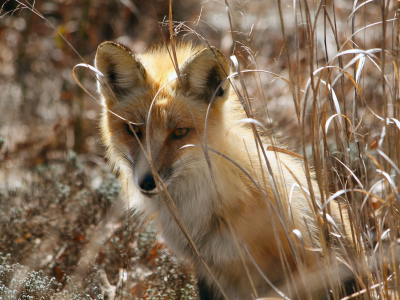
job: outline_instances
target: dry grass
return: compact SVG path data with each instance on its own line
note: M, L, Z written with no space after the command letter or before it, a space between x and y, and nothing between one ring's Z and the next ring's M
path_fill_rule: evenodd
M290 10L277 0L280 23L284 46L282 55L286 58L286 70L293 114L286 117L293 118L297 134L287 139L300 141L300 152L304 157L305 170L308 177L315 176L324 208L315 213L329 214L329 202L335 199L343 201L350 217L353 239L356 246L355 258L346 257L346 261L359 276L358 283L362 293L349 298L364 297L370 299L382 299L397 298L396 290L400 283L398 275L399 199L399 139L398 74L397 67L399 50L398 31L398 17L395 13L398 3L365 2L355 4L354 9L336 1L312 3L300 1L291 10L292 23L288 17ZM248 40L237 34L232 36L237 45L235 56L244 58L247 65L259 66L252 56L256 49L257 38ZM258 96L260 111L264 109L263 120L272 122L276 115L267 112L276 100L266 101ZM321 233L334 230L325 218L323 223L319 223ZM233 32L245 32L236 21L231 21ZM312 161L315 174L309 173L308 159ZM347 19L345 23L339 19L347 9ZM322 247L322 251L327 257L331 249ZM235 10L231 7L232 15L231 20L235 20ZM254 88L262 91L265 87L261 84ZM338 294L333 290L333 298L337 300ZM327 240L321 245L330 245ZM330 239L322 234L320 238Z
M273 74L262 72L244 72L240 75L257 119L270 129L272 141L283 140L289 149L303 156L307 176L316 178L323 203L339 198L349 212L357 259L347 258L347 263L358 271L360 294L345 299L398 299L396 291L400 285L398 240L399 236L400 174L399 39L400 19L395 13L400 8L397 1L370 1L352 3L348 1L278 1L228 2L228 16L223 2L206 2L199 18L199 10L192 8L189 15L183 14L185 1L178 2L173 17L190 21L173 23L177 37L218 46L228 56L235 55L242 69L267 71ZM151 255L154 245L154 234L139 247L136 234L128 244L126 234L138 230L132 220L124 220L117 208L109 215L112 221L100 222L108 210L103 205L84 201L80 209L89 211L94 207L98 211L85 214L82 218L65 216L65 210L85 189L75 181L80 180L93 200L103 194L85 178L108 178L106 167L85 167L85 171L59 172L75 164L64 154L72 148L80 154L87 152L101 156L103 149L96 143L95 120L86 113L98 111L98 106L77 90L68 74L74 65L70 61L74 54L62 38L51 36L53 31L31 12L25 10L2 18L0 48L4 92L1 97L2 121L1 133L5 140L0 156L3 182L0 204L2 210L0 250L12 254L10 259L3 258L0 273L0 296L10 298L24 294L21 283L12 290L10 277L44 269L47 276L55 276L58 285L51 286L50 279L43 279L46 293L54 298L66 288L76 285L83 290L69 292L72 298L88 293L93 298L107 294L105 287L116 288L119 297L125 299L143 292L146 300L160 293L174 300L177 291L187 284L186 298L195 297L194 278L184 272L173 287L162 286L163 276L173 276L180 264L165 253L160 256L162 265L155 265ZM123 40L139 51L159 37L151 6L135 7L146 13L146 18L139 18L122 4L119 8L126 22L133 19L150 24L153 39L146 37L145 25L139 30L123 26L110 16L110 22L117 30L109 36L95 33L95 27L107 28L105 24L99 24L93 18L94 3L87 2L87 15L78 20L72 16L57 19L56 9L45 15L77 50L87 62L91 61L94 49L102 39L115 39L129 33L136 38ZM98 268L104 269L113 284L108 286L103 276L92 276L94 284L89 283L86 289L75 282L65 283L63 276L76 274L77 267L83 273ZM129 276L141 276L135 267L149 270L155 280L145 292L117 282ZM96 240L95 225L104 235L106 224L118 224L103 241L82 255L81 237L92 246ZM55 169L39 170L47 188L35 188L38 179L32 175L22 180L27 169L43 164L50 165L60 162ZM34 252L47 253L34 245L38 238L41 246L53 240L48 266L35 262ZM116 268L106 269L114 261L116 236L125 241ZM94 257L102 252L109 261L99 263L89 259L90 263L76 267L81 257ZM94 95L92 75L79 73L78 77ZM325 217L319 225L322 233L333 229ZM42 225L50 220L46 213L58 216L52 229ZM73 24L86 25L86 35L72 31ZM16 262L29 266L26 272L9 269ZM71 251L70 261L56 257L62 249ZM56 274L59 261L65 266L62 276ZM127 260L137 257L143 260L132 265ZM163 1L164 11L157 13L168 15L168 5ZM29 39L32 50L22 44L24 39ZM128 252L133 244L141 254ZM323 206L322 215L330 212L328 204ZM89 217L93 218L85 225L78 221ZM323 253L331 253L330 248L322 248ZM12 39L16 35L18 43L14 46ZM338 293L333 291L333 298L338 300ZM53 9L48 5L37 10ZM169 32L167 21L163 33ZM43 57L36 56L35 52L43 52ZM312 165L316 174L309 174ZM28 29L35 26L37 33ZM112 252L106 245L113 244Z

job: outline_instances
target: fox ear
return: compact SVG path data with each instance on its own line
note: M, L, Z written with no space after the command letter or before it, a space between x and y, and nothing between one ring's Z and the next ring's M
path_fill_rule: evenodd
M113 91L118 100L121 100L123 97L128 95L138 87L145 83L146 72L142 64L136 56L126 47L120 44L113 42L104 42L98 46L95 59L95 67L104 75L106 80ZM111 98L111 94L107 92L107 88L98 81L98 91L107 99Z
M214 47L210 47L202 50L195 54L184 62L180 69L181 74L185 76L182 77L186 94L191 97L205 101L209 103L216 90L223 81L228 77L230 72L228 64L224 56L221 51ZM228 99L229 91L230 84L228 79L221 86L217 92L215 97L214 102Z

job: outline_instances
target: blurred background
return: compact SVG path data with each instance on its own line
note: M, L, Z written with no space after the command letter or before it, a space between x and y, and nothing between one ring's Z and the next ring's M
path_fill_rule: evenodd
M151 227L138 227L137 221L124 212L118 184L105 160L98 129L100 106L81 89L72 78L72 70L77 63L93 64L96 48L102 41L111 40L121 42L136 52L143 52L152 45L170 40L168 24L169 0L142 1L130 0L45 0L34 2L10 0L2 3L0 17L0 297L34 297L28 299L104 299L136 299L195 299L197 294L192 271L166 251ZM228 57L236 55L243 69L260 69L275 73L304 90L313 71L328 64L344 66L349 62L352 69L347 71L356 78L356 70L362 72L357 82L363 90L363 100L355 92L353 83L346 77L335 91L343 113L358 125L348 147L369 150L372 155L381 142L383 123L369 111L367 105L378 115L395 118L399 103L391 100L382 105L384 94L397 95L396 74L389 57L385 63L387 85L395 87L392 91L383 90L381 73L371 59L362 64L350 61L355 55L343 55L342 60L333 58L340 50L377 48L382 46L396 54L396 19L387 23L386 39L382 39L383 26L374 23L382 21L381 2L373 1L353 13L353 2L343 0L327 0L312 28L309 19L317 16L318 2L299 2L298 7L293 7L293 1L227 1L208 1L174 0L172 9L176 40L216 46ZM301 147L298 121L290 84L272 74L252 75L244 77L258 119L270 129L272 136L283 142L289 149L313 160L311 132L305 132L305 149ZM376 182L375 175L360 171L360 156L355 155L347 163L363 181L366 188ZM78 80L98 99L94 76L83 68L77 68ZM340 149L334 144L337 137L332 129L326 137L333 154ZM281 3L288 54L285 49L278 3ZM395 157L400 149L396 145L386 147ZM326 86L320 85L318 95L325 100ZM395 18L392 2L385 19ZM309 106L305 115L309 119L313 107ZM363 165L367 171L372 162L366 160ZM336 111L328 104L328 116ZM314 35L311 41L307 38L313 29Z

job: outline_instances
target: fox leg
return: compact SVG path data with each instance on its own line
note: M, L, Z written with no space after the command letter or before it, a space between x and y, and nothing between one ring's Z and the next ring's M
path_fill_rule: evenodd
M205 279L198 277L198 284L199 296L200 300L224 300L224 299L220 294L220 293L215 291L215 289L208 284L207 283Z

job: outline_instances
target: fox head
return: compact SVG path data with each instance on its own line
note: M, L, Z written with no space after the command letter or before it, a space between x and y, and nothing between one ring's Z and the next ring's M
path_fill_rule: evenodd
M135 54L123 45L112 42L105 42L98 47L95 60L95 66L105 76L98 79L98 90L102 97L104 107L101 125L103 138L108 150L108 155L126 181L132 181L143 196L152 197L159 193L154 176L156 173L167 188L177 182L177 178L185 178L186 171L195 172L199 164L205 165L204 155L201 147L182 147L189 144L200 145L204 144L206 114L210 104L207 135L209 147L218 148L224 138L225 128L224 103L229 97L229 67L225 58L219 50L213 47L201 49L188 45L177 46L176 52L181 76L178 78L169 53L166 48L156 48L143 54Z

